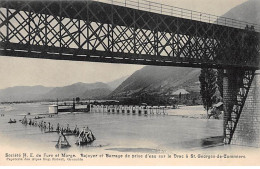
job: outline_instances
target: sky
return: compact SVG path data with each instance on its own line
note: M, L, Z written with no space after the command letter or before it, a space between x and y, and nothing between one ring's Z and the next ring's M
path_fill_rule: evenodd
M51 87L64 86L79 82L87 83L102 82L109 82L115 80L124 76L130 75L144 66L140 65L112 64L86 62L64 61L49 60L39 59L23 58L0 56L0 89L16 86L30 86L41 85ZM248 0L156 0L149 0L156 2L170 5L211 14L220 16L222 15L232 8Z

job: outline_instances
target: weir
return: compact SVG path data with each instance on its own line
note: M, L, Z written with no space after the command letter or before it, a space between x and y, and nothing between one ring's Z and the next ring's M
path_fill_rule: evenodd
M260 106L259 89L259 63L260 56L259 37L260 26L227 18L220 17L146 1L128 1L120 2L104 0L103 2L93 1L0 1L0 56L24 57L46 59L100 62L167 66L174 66L224 69L223 85L224 101L224 121L223 130L225 144L234 144L256 146L260 146L259 110ZM122 112L127 113L125 108Z
M145 106L127 105L91 105L91 111L97 113L102 113L123 114L143 115L167 115L166 109L171 109L171 107L159 106Z

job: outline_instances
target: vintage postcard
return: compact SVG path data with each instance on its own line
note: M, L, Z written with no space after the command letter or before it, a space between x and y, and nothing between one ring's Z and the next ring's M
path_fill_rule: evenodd
M0 166L231 166L259 166L260 142L260 59L260 0L254 0L129 0L29 0L0 0Z

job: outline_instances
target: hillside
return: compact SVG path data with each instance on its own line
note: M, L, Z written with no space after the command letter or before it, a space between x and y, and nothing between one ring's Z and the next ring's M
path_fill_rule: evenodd
M71 85L62 87L58 87L54 88L47 93L42 96L41 98L44 99L58 99L56 98L62 99L80 97L85 97L92 98L97 96L92 92L92 95L87 97L85 93L91 92L92 90L101 89L106 89L110 91L111 93L111 91L108 85L104 83L99 82L97 83L92 83L88 84L79 82L81 83L76 83ZM98 96L101 96L99 93ZM104 94L103 96L105 96Z
M121 97L130 97L135 95L139 95L144 93L155 94L166 94L179 88L184 88L189 91L193 91L198 92L199 90L198 85L199 87L198 78L200 73L200 69L191 68L173 67L161 67L151 66L147 66L137 71L120 85L117 89L112 92L110 96L114 98Z
M125 76L123 77L122 77L113 81L107 83L112 90L115 90L118 86L122 84L122 82L123 82L130 76Z
M229 11L225 14L222 16L225 17L230 18L247 22L251 23L260 24L260 1L258 0L250 0L242 4L235 7Z
M103 99L107 97L112 91L110 89L106 88L96 88L98 89L86 90L81 96L80 94L80 98L85 99Z

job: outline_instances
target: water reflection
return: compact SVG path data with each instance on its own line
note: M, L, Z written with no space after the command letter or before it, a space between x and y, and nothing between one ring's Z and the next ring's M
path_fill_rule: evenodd
M201 143L201 147L205 147L203 148L207 147L219 145L221 145L219 144L223 145L224 138L223 136L219 136L217 137L212 137L204 139L202 139Z

